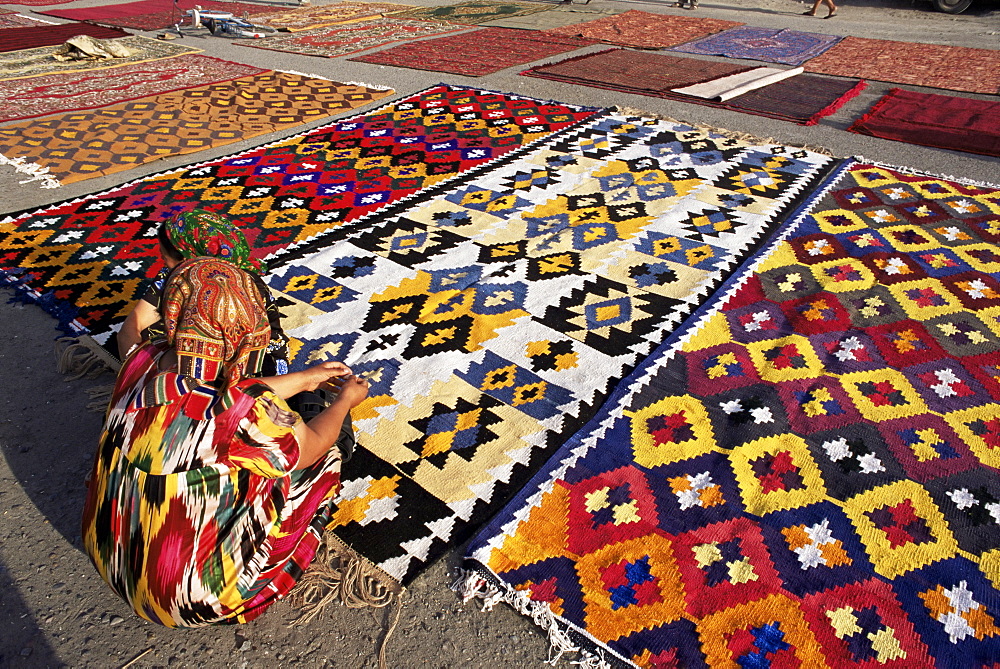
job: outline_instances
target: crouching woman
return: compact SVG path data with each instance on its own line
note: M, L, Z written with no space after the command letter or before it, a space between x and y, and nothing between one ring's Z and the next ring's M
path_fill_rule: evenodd
M368 385L341 363L327 363L282 376L256 378L270 334L264 303L247 272L215 258L196 258L182 263L167 280L161 305L166 337L139 345L124 362L115 387L90 478L82 525L85 549L105 581L143 617L173 628L251 621L289 592L310 564L331 514L340 479L341 451L336 446L349 411L367 396ZM332 403L307 423L284 402L287 397L331 383L340 389Z

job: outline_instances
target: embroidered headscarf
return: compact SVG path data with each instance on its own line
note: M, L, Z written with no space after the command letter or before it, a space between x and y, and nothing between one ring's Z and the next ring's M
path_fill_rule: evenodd
M178 360L178 371L182 376L205 383L226 387L243 378L255 376L260 373L263 355L270 338L270 329L263 300L250 275L227 262L214 258L196 258L179 264L165 286L162 306L167 342L175 348Z
M165 224L166 236L184 259L209 256L225 260L244 270L259 274L266 273L266 268L261 261L251 258L251 251L245 236L231 221L219 214L200 209L194 209L176 215Z

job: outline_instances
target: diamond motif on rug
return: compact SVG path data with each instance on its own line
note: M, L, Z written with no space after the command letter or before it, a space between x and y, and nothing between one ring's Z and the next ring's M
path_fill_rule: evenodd
M540 515L526 522L539 499L621 471L637 472L660 514L656 529L634 528L666 544L682 586L673 603L683 607L687 627L669 615L649 616L641 630L625 619L593 619L569 605L553 612L562 628L582 631L577 640L591 659L616 656L646 667L684 657L689 666L964 666L1000 656L1000 610L997 594L1000 559L1000 367L996 362L997 279L982 228L938 205L946 197L989 202L1000 190L848 160L736 277L642 363L598 413L471 542L467 564L487 581L488 596L513 602L528 564L534 581L565 594L578 582L565 576L597 554L611 555L624 541L609 533L603 545L572 546L565 538L593 527L565 508L545 506L545 524L560 531L543 533ZM638 600L647 578L640 555L631 552L615 561L621 602ZM610 501L636 500L614 486L604 483ZM927 216L927 225L913 224L910 216ZM997 218L995 209L972 219Z

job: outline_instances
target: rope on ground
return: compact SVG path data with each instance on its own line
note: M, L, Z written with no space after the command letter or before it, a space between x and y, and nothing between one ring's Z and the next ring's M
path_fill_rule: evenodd
M89 336L84 335L77 337L59 337L55 343L55 353L57 357L57 372L68 376L67 381L71 381L83 378L95 378L107 371L116 372L121 364L117 361Z
M331 532L326 531L312 563L291 594L290 603L301 609L300 615L289 624L295 627L308 624L323 612L327 605L336 602L351 609L370 608L383 608L396 603L396 612L381 641L378 653L380 669L386 669L386 647L399 622L405 590L398 582L345 544Z

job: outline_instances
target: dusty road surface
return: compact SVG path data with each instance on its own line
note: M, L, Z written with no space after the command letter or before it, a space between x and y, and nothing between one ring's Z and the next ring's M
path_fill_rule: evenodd
M305 628L288 628L294 613L284 602L256 622L246 626L174 631L141 621L103 584L80 549L78 526L84 491L83 476L95 450L101 415L86 409L88 388L109 382L110 377L69 382L56 373L53 354L54 320L36 307L6 303L10 291L0 293L0 667L124 667L205 666L263 667L267 666L368 667L376 665L376 651L387 612L334 608ZM208 34L183 38L209 55L255 65L313 73L341 81L358 81L391 86L399 97L443 81L594 106L619 105L776 139L781 142L827 147L836 156L860 155L883 162L989 182L1000 182L1000 160L876 139L844 132L845 128L891 86L872 81L867 91L815 127L807 127L738 113L521 77L517 67L476 79L244 48ZM412 586L386 657L391 667L541 667L549 651L546 639L530 622L502 606L487 616L472 605L463 606L447 588L461 554L461 547L427 571ZM843 0L838 16L830 20L801 16L809 5L793 0L705 0L695 12L670 8L664 3L592 0L592 8L614 7L738 20L753 25L878 38L1000 49L1000 7L995 0L978 0L969 12L955 17L934 12L929 3L906 0ZM111 177L88 180L54 190L41 190L8 167L0 167L0 214L102 190L158 171L242 150L248 143L155 163ZM108 4L108 0L77 0L61 9ZM446 4L424 0L403 0L412 4ZM0 5L29 15L26 7Z

